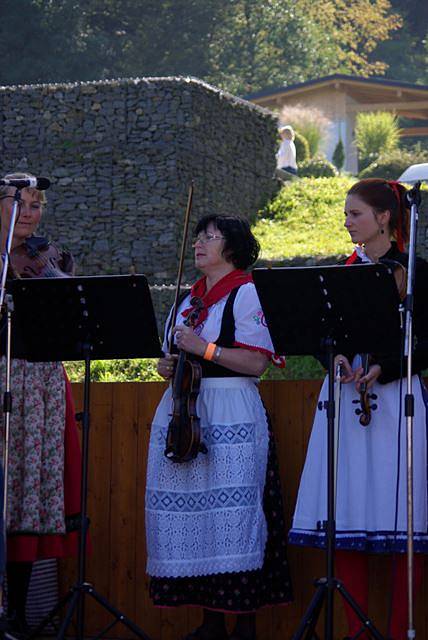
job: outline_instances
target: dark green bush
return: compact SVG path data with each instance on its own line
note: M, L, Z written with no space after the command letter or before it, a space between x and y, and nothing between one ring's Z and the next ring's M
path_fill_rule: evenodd
M345 161L345 155L344 146L341 138L340 138L335 148L332 159L334 164L338 170L340 172L344 165Z
M309 144L306 138L300 132L295 132L295 137L294 141L296 148L296 157L297 163L301 163L307 161L310 157L310 153Z
M420 147L410 151L402 149L397 149L387 154L381 156L360 172L359 176L361 179L374 177L388 179L397 179L410 165L419 163L428 162L428 152L420 149Z
M298 171L300 177L334 177L338 175L338 172L335 166L324 157L322 156L317 156L300 164Z

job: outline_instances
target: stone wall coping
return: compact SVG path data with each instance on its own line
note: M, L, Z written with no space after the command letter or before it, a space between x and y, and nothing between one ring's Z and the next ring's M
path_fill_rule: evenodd
M101 80L69 82L47 83L12 85L0 85L0 94L13 91L33 91L36 89L40 89L44 90L46 94L53 93L60 90L69 91L79 88L82 93L95 93L97 88L106 87L115 87L136 86L144 84L148 85L152 84L157 86L161 85L166 86L170 84L175 87L179 84L189 85L202 88L221 97L224 97L231 101L242 105L268 117L277 119L277 116L270 110L255 104L243 98L234 95L224 90L193 76L173 76L155 77L134 77L116 78Z

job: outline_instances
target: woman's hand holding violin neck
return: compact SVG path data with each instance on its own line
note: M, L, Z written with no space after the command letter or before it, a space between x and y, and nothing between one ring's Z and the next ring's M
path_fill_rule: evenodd
M174 354L166 354L164 358L159 358L157 365L157 370L160 375L166 379L170 379L174 374L175 364L178 356Z
M342 373L341 382L346 384L354 380L355 374L349 361L344 355L338 354L335 358L334 362L335 370L340 363L340 367L341 365Z
M199 356L203 356L205 352L207 344L206 341L195 334L192 328L184 325L179 325L173 328L173 333L175 334L177 347L182 350L188 353L194 354Z
M368 389L370 389L379 377L382 372L381 366L377 364L374 364L370 366L368 371L366 375L363 375L364 372L363 367L359 367L355 373L356 391L360 393L360 388L362 384L366 384Z

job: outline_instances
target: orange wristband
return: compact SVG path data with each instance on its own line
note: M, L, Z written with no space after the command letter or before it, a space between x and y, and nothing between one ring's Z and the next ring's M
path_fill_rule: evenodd
M214 343L208 343L205 351L203 357L206 360L210 361L213 359L215 352L216 348L216 344Z

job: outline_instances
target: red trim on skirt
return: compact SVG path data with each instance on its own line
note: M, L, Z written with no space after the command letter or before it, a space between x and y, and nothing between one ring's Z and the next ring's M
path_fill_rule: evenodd
M64 370L66 404L64 442L64 490L65 516L74 516L80 513L81 465L81 455L77 425L75 419L75 411L70 382ZM79 538L78 531L72 531L65 534L49 534L37 535L15 534L7 537L7 561L16 561L33 562L37 560L52 558L61 558L77 555Z

